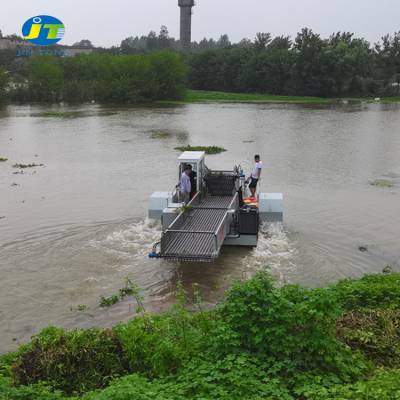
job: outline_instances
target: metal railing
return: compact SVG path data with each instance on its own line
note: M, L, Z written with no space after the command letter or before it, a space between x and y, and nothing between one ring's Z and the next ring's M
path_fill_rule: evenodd
M163 234L161 240L161 257L173 260L206 262L211 261L217 258L230 226L232 214L229 210L238 208L238 193L231 197L208 197L201 201L199 197L195 197L190 204L193 208L186 212L180 214Z

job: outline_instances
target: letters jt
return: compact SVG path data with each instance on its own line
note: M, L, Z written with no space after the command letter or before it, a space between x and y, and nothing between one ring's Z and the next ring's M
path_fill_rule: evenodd
M44 24L42 29L46 29L48 30L47 39L56 39L57 37L58 32L60 28L64 28L64 24ZM32 24L31 27L30 31L28 35L24 37L24 39L29 40L38 38L40 34L42 26L42 24Z

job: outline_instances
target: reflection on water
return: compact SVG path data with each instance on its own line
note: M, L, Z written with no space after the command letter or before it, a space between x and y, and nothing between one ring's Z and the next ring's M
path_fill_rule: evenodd
M315 286L345 277L380 271L388 264L400 271L400 205L400 134L400 108L396 105L363 104L357 103L319 106L214 104L159 108L103 108L98 106L64 107L11 106L0 111L0 156L10 160L0 164L0 226L0 352L13 348L43 327L53 323L67 327L107 326L132 317L135 308L132 299L127 299L107 310L99 308L99 298L117 293L127 277L140 284L148 310L165 310L172 304L177 281L181 280L190 298L196 286L207 306L217 303L234 280L251 277L257 270L268 269L281 282L292 282ZM264 225L257 249L224 248L220 258L212 264L182 264L148 259L147 254L160 235L160 225L145 219L148 195L154 190L171 190L177 179L176 146L187 145L216 145L229 149L226 153L206 158L210 168L227 169L239 163L250 171L253 155L260 152L266 167L261 185L263 191L283 192L285 197L285 224ZM12 164L43 163L46 167L25 169L22 175ZM89 306L83 313L76 309L81 303ZM390 184L370 185L374 181L384 181ZM367 252L359 252L359 246L367 247Z

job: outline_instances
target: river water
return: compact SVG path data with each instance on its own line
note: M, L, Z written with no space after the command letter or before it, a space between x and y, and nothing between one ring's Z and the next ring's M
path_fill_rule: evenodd
M62 107L10 106L0 112L0 157L7 157L10 161L0 163L0 353L11 350L50 323L68 328L111 325L131 317L135 310L134 300L128 298L108 309L99 308L99 297L117 293L128 276L142 288L146 308L151 311L165 310L173 303L177 280L181 280L190 297L194 286L198 288L206 305L216 304L233 281L251 276L259 269L268 269L279 281L318 286L343 278L381 271L388 264L396 271L400 271L400 106L364 103L319 106L226 104L206 104L153 108L106 108L95 105L74 108ZM265 226L257 249L225 248L218 261L212 264L180 264L148 259L147 254L160 235L158 223L146 220L148 198L152 191L170 191L177 181L177 145L220 145L229 151L209 157L205 161L210 168L229 169L239 163L250 171L254 153L260 153L265 166L261 187L262 191L285 193L285 223ZM11 167L15 163L37 163L45 166L21 170ZM67 118L54 117L45 113L68 111ZM79 312L78 305L86 305L86 309ZM377 180L384 185L370 185Z

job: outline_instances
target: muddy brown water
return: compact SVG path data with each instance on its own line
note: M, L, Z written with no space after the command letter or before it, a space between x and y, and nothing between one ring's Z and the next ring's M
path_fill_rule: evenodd
M0 157L7 157L10 161L0 163L0 353L11 350L44 327L52 324L69 328L110 325L129 319L135 311L134 301L129 298L108 309L99 308L99 297L111 295L123 286L125 277L135 280L142 289L147 309L156 311L166 309L173 303L176 283L180 278L189 294L196 283L207 306L221 300L225 289L235 280L252 276L258 269L269 269L280 282L294 282L312 286L318 286L343 278L381 271L388 263L396 271L400 271L400 106L365 103L329 106L207 104L153 108L107 108L93 105L76 108L61 107L11 106L0 112ZM148 197L152 191L169 190L176 184L178 152L173 148L189 143L195 145L217 145L227 148L227 153L207 157L206 161L210 168L229 169L239 162L250 171L254 153L260 153L265 165L260 189L269 192L283 192L285 197L285 222L264 227L257 250L226 248L214 264L180 264L148 259L147 254L160 234L159 225L146 219ZM15 163L42 163L46 166L21 170L11 167ZM64 119L46 114L54 111L69 112ZM78 305L87 305L87 310L77 311ZM370 185L378 179L379 185Z

